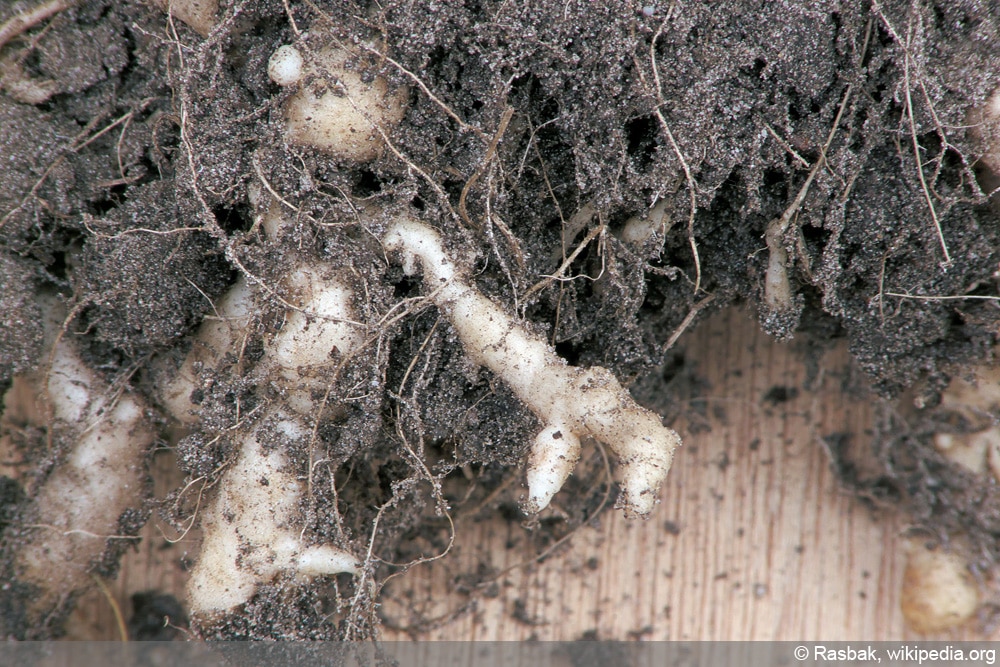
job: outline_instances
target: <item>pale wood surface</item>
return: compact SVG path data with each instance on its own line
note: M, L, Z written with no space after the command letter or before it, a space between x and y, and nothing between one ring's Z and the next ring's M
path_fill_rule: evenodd
M515 569L501 577L491 596L455 594L452 578L484 562L501 571L532 556L521 547L505 548L521 529L500 519L460 525L454 550L442 561L416 567L386 590L384 612L396 626L409 624L412 608L443 622L417 634L418 638L464 640L575 639L589 633L603 639L699 639L866 640L918 638L905 628L898 603L903 565L903 518L874 513L839 489L818 439L845 432L868 442L876 400L866 394L843 345L822 353L814 392L806 388L807 372L801 343L779 344L762 335L747 315L732 309L699 326L679 343L707 388L689 407L704 407L710 431L690 432L691 422L683 417L675 424L684 439L660 505L648 521L628 521L612 510L576 534L569 545L539 565ZM178 565L183 554L196 554L196 534L168 547L154 519L144 532L148 538L124 560L120 577L109 588L127 616L132 592L155 589L183 596L184 574ZM96 590L82 602L70 628L72 637L116 639L117 632L109 601ZM763 398L775 385L799 389L796 398L777 405ZM386 640L411 636L400 629L386 629ZM950 638L982 637L968 628Z

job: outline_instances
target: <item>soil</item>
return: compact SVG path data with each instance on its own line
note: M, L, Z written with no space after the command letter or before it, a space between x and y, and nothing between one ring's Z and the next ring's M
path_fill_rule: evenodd
M517 466L540 424L495 375L469 362L446 320L426 304L387 326L374 323L423 288L388 260L375 240L381 219L359 222L357 207L417 211L455 247L475 253L477 287L521 316L572 364L607 366L645 403L668 415L679 408L662 395L676 333L727 304L749 303L766 330L781 338L808 337L817 347L842 336L881 393L930 407L957 368L991 358L999 318L995 298L1000 261L1000 223L976 161L985 148L964 131L966 117L1000 84L1000 8L971 0L678 3L293 2L290 15L279 0L226 0L208 37L144 4L87 0L16 36L0 52L7 68L0 102L0 389L16 374L45 364L36 292L58 291L74 314L69 326L97 372L156 401L154 389L185 356L192 331L243 271L262 287L245 365L232 360L208 372L198 426L175 445L181 467L193 479L214 472L234 452L225 430L269 395L251 363L281 321L280 280L291 265L317 259L352 271L361 312L379 341L332 378L330 397L346 407L317 425L328 459L324 491L316 490L305 511L310 535L375 553L374 584L357 590L350 577L303 587L282 579L262 588L244 611L198 629L202 636L228 638L360 638L376 632L378 585L405 563L448 550L448 513L503 507L519 522ZM282 43L316 48L329 41L368 48L354 66L410 92L410 107L380 157L368 164L341 162L283 141L281 107L287 95L267 78L267 58ZM935 454L918 417L894 419L859 457L872 462L865 473L845 462L842 473L862 495L900 503L940 534L965 530L994 558L1000 534L1000 503L994 487L956 471ZM533 539L553 542L598 512L609 492L596 452L560 495L561 510L532 526ZM264 183L297 209L295 238L279 245L261 236L247 191ZM783 216L791 222L782 237L793 296L783 309L765 305L766 230ZM622 225L662 201L672 225L638 244L621 240ZM7 600L0 634L36 638L58 634L61 610L32 628L15 618ZM194 511L190 498L178 494L156 508L179 525ZM529 293L531 286L555 271L597 226L602 226L560 279ZM25 459L44 474L43 434L26 435L21 444ZM6 579L17 546L16 531L8 527L3 555ZM26 99L17 82L41 85L45 99ZM20 2L0 8L0 23L34 3ZM4 498L21 498L17 482L3 478ZM0 526L17 525L17 511L3 510ZM575 228L571 221L588 204L595 212Z

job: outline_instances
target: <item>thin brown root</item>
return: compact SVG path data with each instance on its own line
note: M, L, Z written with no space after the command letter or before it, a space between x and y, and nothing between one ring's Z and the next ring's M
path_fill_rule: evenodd
M706 297L692 306L689 312L668 339L661 351L666 351L672 348L675 343L691 324L698 313L713 302L716 298L716 294L711 294Z
M943 267L948 268L953 263L944 238L943 233L923 171L923 163L920 156L920 147L916 132L911 94L909 71L910 56L908 45L904 53L904 73L906 106L917 173L923 194L935 228L936 232L944 257Z
M108 602L114 614L121 641L128 642L129 640L128 632L120 606L108 587L101 578L91 573L91 577L97 585Z
M930 301L974 300L979 300L1000 301L1000 296L980 295L953 295L933 296L915 295L903 293L891 292L885 292L884 295L913 300Z
M256 151L252 157L252 165L257 176L263 186L272 197L283 205L297 214L303 213L300 208L291 203L275 190L263 173L260 163L258 154ZM314 220L310 217L310 222L317 222Z
M786 152L790 154L793 158L801 167L806 168L810 167L809 163L776 132L769 123L764 123L764 127L768 132L782 147Z
M120 124L130 119L134 114L136 110L132 110L117 119L94 134L90 134L107 113L100 112L94 116L80 132L70 141L64 144L58 151L57 155L27 193L16 206L6 212L0 220L0 230L4 227L10 218L25 208L30 201L37 197L37 193L45 183L52 172L65 161L67 153L73 153L79 151ZM144 101L137 110L142 112L152 100L151 98Z
M187 524L176 538L171 538L166 535L162 528L158 528L164 540L170 544L175 544L183 540L195 525L204 493L209 484L205 476L200 476L187 484L177 497L175 502L175 506L179 505L181 499L187 490L191 486L199 481L203 482L199 490L194 510L188 520Z
M944 257L942 268L947 269L953 263L944 238L943 233L923 171L923 162L920 156L920 147L916 132L916 127L911 93L910 76L910 64L913 59L911 53L911 36L909 32L904 40L885 15L878 0L873 0L873 9L895 41L903 51L904 86L906 109L917 174L925 200L929 210ZM941 127L937 126L938 132L941 133ZM937 120L932 108L932 114ZM946 140L943 145L948 146Z
M566 252L570 242L582 231L589 225L598 212L592 200L584 204L572 215L568 221L561 220L561 241L559 252L552 254L552 262L561 259L564 262L567 256ZM549 190L550 197L555 198L551 185L548 181L546 176L546 183Z
M484 588L512 572L529 566L543 560L568 541L588 523L584 521L575 526L565 535L550 545L538 554L530 558L507 567L491 578L478 584L478 588ZM603 443L594 440L601 455L605 472L604 481L605 491L600 503L591 516L599 516L608 503L613 485L610 461ZM596 485L584 495L589 496L596 487Z
M885 322L884 303L884 282L886 265L889 251L887 250L882 257L879 276L879 292L877 296L878 302L881 326L884 326Z
M649 50L651 67L654 79L655 91L658 104L654 111L660 126L680 163L684 172L690 199L690 209L688 221L688 238L695 265L695 277L694 294L700 292L701 274L700 256L694 233L694 224L697 211L697 187L691 170L661 110L665 103L662 92L662 86L658 71L658 65L656 55L657 43L669 18L661 23L651 42ZM645 85L645 79L637 61L636 68Z
M770 257L768 269L768 276L765 282L765 300L769 307L778 310L792 309L792 295L788 277L788 259L784 244L784 237L794 217L801 208L818 173L827 163L827 155L838 130L842 118L852 94L854 84L848 84L826 140L820 151L820 154L796 196L780 217L774 219L768 224L764 234Z
M397 503L395 496L380 506L373 523L365 559L365 566L362 570L356 586L356 592L350 604L351 617L356 617L356 611L361 603L367 577L371 569L371 565L376 561L390 565L395 565L402 568L379 582L370 581L374 596L378 596L380 592L390 580L407 572L414 566L435 561L447 556L453 547L456 536L455 523L447 509L447 505L440 491L440 485L427 471L428 479L431 483L434 496L440 507L445 507L442 511L449 524L449 540L447 546L439 553L433 556L420 558L405 564L395 564L381 558L374 554L374 545L380 521L384 512ZM355 629L353 624L348 624L345 639L349 641L355 639L354 634ZM404 444L411 453L413 453L404 439Z
M526 291L522 298L525 299L531 295L543 289L555 281L560 281L565 280L562 275L579 255L587 245L606 230L606 226L603 222L591 230L581 243L577 247L563 262L557 271L553 274L545 277Z
M116 240L129 235L143 233L155 236L169 236L179 233L203 231L202 227L183 227L167 230L156 230L142 227L132 228L111 234L102 233L91 227L89 222L94 218L84 215L82 219L82 224L93 237L101 239Z
M557 540L535 556L513 564L476 584L475 590L482 591L512 572L528 567L543 560L569 541L589 523L584 521L572 528L568 533ZM448 610L436 617L418 621L418 626L422 629L438 627L458 617L469 608L471 600ZM609 458L602 443L595 441L602 458L605 473L604 478L605 491L601 501L592 516L599 516L607 505L610 498L612 474ZM463 513L455 519L459 520L473 516L480 510L494 500L513 483L514 478L510 477L506 480L472 511ZM398 626L387 622L387 626L408 633L416 628L412 626ZM585 494L589 497L596 485ZM389 578L403 573L393 573Z
M470 132L485 139L483 131L466 123L446 104L433 94L422 80L399 63L387 55L369 46L362 43L361 48L391 64L399 71L413 81L421 90L431 100L459 125L463 132ZM501 120L501 127L494 139L494 143L499 137L507 125Z
M76 5L79 0L48 0L28 12L17 14L0 26L0 49L12 39L58 13Z
M459 213L467 225L474 228L479 228L469 217L466 206L466 202L469 191L490 165L495 154L499 143L505 132L514 113L514 108L508 107L504 112L501 118L497 129L489 145L486 153L479 167L467 181L460 195L458 206Z

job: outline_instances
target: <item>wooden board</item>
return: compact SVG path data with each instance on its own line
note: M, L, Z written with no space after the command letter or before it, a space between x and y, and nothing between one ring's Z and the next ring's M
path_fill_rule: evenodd
M691 398L688 413L675 424L684 439L660 505L648 521L630 521L611 510L573 536L571 543L542 563L511 569L485 594L456 594L453 577L485 561L500 572L527 559L523 549L506 547L520 529L500 519L462 525L452 552L443 560L416 567L385 590L383 612L391 622L384 639L405 639L415 635L406 630L415 610L440 622L415 634L422 639L479 640L568 640L592 635L602 639L793 640L877 640L918 638L905 628L898 601L904 560L901 517L873 513L839 488L819 440L836 434L869 440L875 408L843 345L824 352L810 380L801 343L779 344L760 333L747 314L731 309L692 330L678 343L705 389ZM145 529L147 539L124 560L120 577L108 587L127 616L132 592L155 589L183 597L184 574L178 564L183 556L196 554L196 535L171 545L164 540L156 519ZM108 598L95 590L82 601L71 625L71 637L117 639L118 633ZM975 629L964 629L950 638L977 638Z

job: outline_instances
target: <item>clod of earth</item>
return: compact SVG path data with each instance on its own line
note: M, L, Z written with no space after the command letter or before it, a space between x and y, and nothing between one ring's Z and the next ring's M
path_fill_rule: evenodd
M962 534L984 554L1000 554L990 511L996 409L988 394L957 383L940 396L956 368L989 356L997 341L998 198L1000 159L1000 16L972 2L754 3L752 12L693 1L672 7L551 3L485 5L177 0L127 3L51 0L0 8L0 302L8 334L0 342L0 383L8 384L0 443L21 453L26 500L3 530L0 635L49 638L93 572L113 574L117 555L154 507L183 535L199 524L204 534L188 590L196 631L207 637L358 637L376 634L378 587L399 565L447 554L451 541L434 530L470 492L502 492L504 470L525 465L525 511L588 521L599 479L578 480L591 441L617 457L621 507L630 515L649 515L680 439L625 388L657 367L685 329L716 308L745 301L774 336L848 337L858 362L887 396L912 390L937 420L953 420L938 434L892 422L877 442L885 484L938 534ZM188 481L165 501L149 499L144 464L157 437L169 440ZM961 597L926 628L967 617L977 598ZM970 481L980 495L937 483L943 474Z

